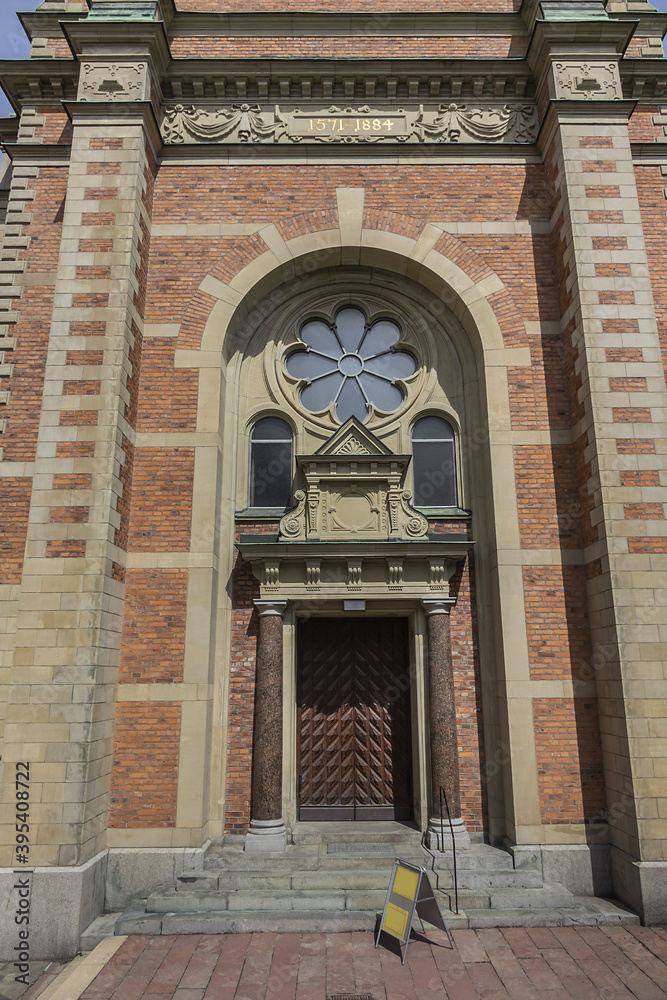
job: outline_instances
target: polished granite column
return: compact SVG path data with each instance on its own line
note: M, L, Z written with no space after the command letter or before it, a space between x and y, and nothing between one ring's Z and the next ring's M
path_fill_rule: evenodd
M251 821L245 840L245 850L251 852L283 851L286 847L286 831L282 816L283 704L283 625L282 618L287 606L287 601L255 600L255 605L259 614L259 633L257 649L253 745Z
M431 789L427 837L430 848L441 849L440 788L444 788L447 798L457 848L470 846L470 839L461 816L458 749L450 623L450 607L454 602L453 598L423 599L422 604L427 616L429 720L430 740ZM444 833L444 850L451 846L451 833L443 799Z

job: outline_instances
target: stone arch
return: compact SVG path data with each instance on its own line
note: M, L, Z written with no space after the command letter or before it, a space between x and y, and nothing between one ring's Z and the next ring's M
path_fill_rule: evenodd
M478 362L490 351L526 345L525 328L510 292L483 256L443 228L403 214L363 210L363 189L338 189L338 214L329 211L295 215L279 224L266 225L237 242L234 249L217 260L188 303L178 341L179 348L229 356L233 346L233 332L240 320L248 316L258 301L289 280L340 264L376 267L411 280L429 290L458 319L465 330Z
M466 390L478 417L465 441L472 526L480 568L476 586L485 737L489 746L497 746L501 730L500 710L493 697L497 659L504 656L504 634L498 609L502 604L494 551L518 548L519 526L515 499L506 486L513 467L512 447L504 433L511 429L507 367L531 365L525 326L509 290L484 257L442 227L396 213L364 212L364 189L338 189L338 212L303 213L242 236L214 263L187 306L178 339L177 366L201 368L198 429L218 433L218 444L201 442L201 465L196 465L193 497L194 521L202 525L203 545L215 551L221 582L216 613L231 614L231 582L237 555L234 545L235 495L242 435L231 430L238 427L239 361L248 349L248 330L261 324L266 315L261 310L275 290L283 289L303 275L309 278L321 271L359 266L429 293L429 297L443 304L442 318L458 328L465 357ZM225 788L227 751L222 750L220 781ZM217 654L226 663L230 651L226 644ZM493 798L503 798L498 776ZM206 532L206 525L221 525L223 530Z

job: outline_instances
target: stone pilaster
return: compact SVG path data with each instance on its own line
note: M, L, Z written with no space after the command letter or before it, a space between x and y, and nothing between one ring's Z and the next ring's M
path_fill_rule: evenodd
M540 40L539 25L534 44L542 53L551 101L541 132L554 195L554 221L562 259L562 330L570 357L574 416L574 444L579 464L590 618L595 651L592 663L597 685L610 834L616 853L614 890L652 922L667 919L664 898L659 906L659 879L667 877L663 857L665 819L659 815L667 793L667 772L660 720L664 717L664 640L667 633L667 610L661 595L667 561L667 522L664 518L664 475L667 444L667 395L628 129L632 104L622 101L617 63L618 26L602 22L599 41L585 53L574 50L569 29Z
M123 23L104 29L106 51L97 53L97 67L109 62L114 71L126 50L131 53L123 63L123 79L133 80L140 64L140 100L125 91L103 96L80 91L79 100L67 105L73 125L72 148L50 332L24 564L18 610L3 749L3 762L28 761L31 769L31 862L36 865L78 866L89 861L105 848L115 709L115 695L124 585L130 459L133 442L133 398L136 386L143 319L143 281L151 228L152 185L158 136L148 96L166 61L161 24L143 25L144 52ZM77 53L84 56L90 30L83 21L70 27L85 35ZM13 865L11 839L2 850L2 864ZM9 830L13 815L7 798L2 821Z
M446 850L451 842L451 835L445 804L443 798L444 844L441 843L440 790L444 788L457 847L470 846L470 840L461 815L458 745L451 640L450 609L454 602L453 598L422 600L427 617L428 661L428 707L431 785L428 831L429 847Z
M258 852L284 850L286 846L286 832L282 816L283 685L283 625L282 618L287 606L287 601L259 601L254 602L259 614L259 635L257 649L253 740L251 823L245 841L245 850Z

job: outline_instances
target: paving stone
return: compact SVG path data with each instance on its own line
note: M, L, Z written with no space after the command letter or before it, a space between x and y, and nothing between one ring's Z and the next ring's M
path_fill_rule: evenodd
M282 916L281 933L227 933L129 937L85 992L84 1000L179 1000L321 1000L332 992L370 992L376 1000L493 1000L590 1000L602 995L611 1000L649 1000L662 995L661 986L667 979L667 965L642 944L634 929L545 928L454 931L454 947L443 931L427 928L426 934L414 933L408 948L406 965L402 967L397 941L384 935L377 950L371 928L341 933L290 932L289 917L301 918L293 910ZM648 941L667 941L657 930L642 929ZM314 921L332 918L327 912L313 915ZM236 914L222 913L225 920L236 919ZM197 914L198 920L217 916ZM634 953L643 967L631 959Z

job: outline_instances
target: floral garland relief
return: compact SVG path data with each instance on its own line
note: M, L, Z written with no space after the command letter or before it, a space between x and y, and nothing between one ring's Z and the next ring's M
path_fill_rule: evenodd
M527 144L535 141L537 124L534 106L527 104L470 106L456 103L442 104L435 110L426 110L422 104L417 110L404 109L380 110L366 106L341 108L334 105L323 111L296 110L283 113L278 105L266 112L259 104L239 103L226 108L212 109L180 104L166 106L161 128L163 139L168 144L207 143L263 143L340 142L349 143L391 141L410 143L506 143Z

